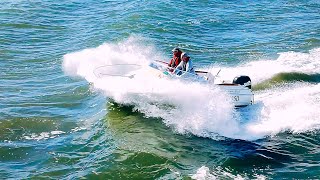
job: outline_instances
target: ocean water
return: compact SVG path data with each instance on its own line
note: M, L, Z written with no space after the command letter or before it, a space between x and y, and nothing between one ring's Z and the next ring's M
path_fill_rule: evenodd
M320 110L320 4L319 0L301 1L206 1L176 1L84 0L80 1L26 0L0 0L0 179L320 179L320 173ZM154 78L143 66L148 63L156 60L169 61L172 48L177 46L189 53L197 69L216 73L221 69L219 75L229 80L238 75L248 75L252 79L255 103L251 106L235 110L231 102L226 101L228 95L217 87L196 83ZM142 76L131 78L123 75L132 70L139 70Z

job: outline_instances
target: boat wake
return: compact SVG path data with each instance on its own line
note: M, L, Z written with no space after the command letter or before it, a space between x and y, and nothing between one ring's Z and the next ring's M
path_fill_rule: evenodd
M271 78L259 83L255 85L254 90L260 90L271 89L278 86L284 86L282 85L288 83L303 82L316 83L320 83L320 74L309 74L298 72L292 72L290 73L279 73L275 75Z
M276 134L283 131L299 132L310 131L319 128L320 91L317 74L320 69L320 49L315 49L307 53L297 53L293 52L281 53L277 60L264 60L248 62L235 67L222 67L221 76L231 79L237 75L249 74L253 83L253 89L257 86L255 94L255 104L242 109L235 109L228 99L228 94L216 86L194 82L186 83L176 79L169 79L155 77L145 68L152 61L165 59L162 54L154 54L156 48L139 38L132 37L125 41L115 44L104 44L96 48L88 49L77 52L66 54L63 60L63 68L66 74L83 78L92 84L94 88L99 90L107 97L113 99L116 103L134 106L134 110L141 112L147 117L155 117L163 119L164 123L178 133L190 133L197 136L218 139L231 138L238 139L253 140ZM284 78L284 82L277 81L277 86L267 86L259 89L259 84L273 81L275 76L279 77L281 73L300 73L316 80L305 81L301 78ZM201 68L215 74L221 67L212 66L208 68ZM131 64L134 66L122 66L118 64Z

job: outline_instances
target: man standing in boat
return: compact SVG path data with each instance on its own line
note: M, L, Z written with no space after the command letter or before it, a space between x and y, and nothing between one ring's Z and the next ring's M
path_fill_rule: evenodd
M184 75L189 74L187 75L195 74L195 73L192 61L191 60L189 55L185 53L182 53L181 56L181 60L182 60L179 64L174 71L174 73L181 76Z
M178 66L181 61L181 57L182 51L177 47L176 47L171 51L173 52L173 56L168 65L170 68L171 73L174 69L175 68Z

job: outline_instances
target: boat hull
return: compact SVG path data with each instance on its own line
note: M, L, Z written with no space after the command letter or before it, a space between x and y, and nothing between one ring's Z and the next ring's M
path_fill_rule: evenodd
M231 100L233 103L235 107L244 107L250 105L252 105L254 102L254 95L251 89L248 88L244 86L237 84L217 84L218 86L227 92L230 96Z

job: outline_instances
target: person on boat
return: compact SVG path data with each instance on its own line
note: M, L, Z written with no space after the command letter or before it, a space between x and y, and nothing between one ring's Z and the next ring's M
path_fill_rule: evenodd
M189 75L195 74L195 72L192 61L191 60L189 55L185 53L182 53L181 56L182 61L179 64L174 71L175 74L180 76Z
M168 64L170 72L173 72L174 68L176 68L179 64L181 62L181 58L182 50L181 52L180 48L176 47L172 50L173 56L169 63Z

